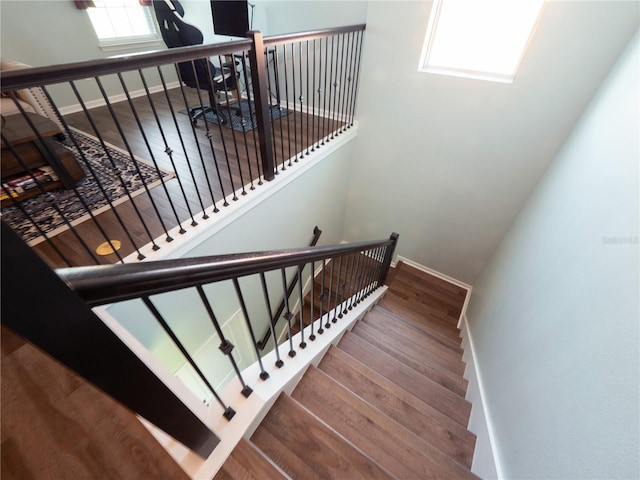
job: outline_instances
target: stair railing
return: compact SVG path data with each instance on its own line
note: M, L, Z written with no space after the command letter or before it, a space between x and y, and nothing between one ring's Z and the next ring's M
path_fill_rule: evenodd
M251 341L251 354L259 364L261 380L267 380L270 375L262 360L264 355L257 346L255 329L269 327L273 335L271 301L275 291L284 296L287 313L291 313L287 296L286 269L295 269L298 287L297 303L302 307L304 300L302 271L308 264L310 273L316 271L316 266L322 264L323 274L328 264L331 271L330 288L323 292L311 292L323 297L327 315L323 326L322 310L318 318L303 319L303 308L298 309L301 328L300 348L306 348L305 331L308 327L310 342L329 328L377 288L383 285L399 235L394 233L389 239L330 246L302 248L138 263L66 268L55 270L59 277L91 307L135 299L142 302L184 357L224 411L224 417L230 420L236 412L230 405L225 404L210 381L165 317L156 297L164 293L195 289L211 323L220 340L219 348L228 358L242 387L241 393L247 398L253 391L243 378L233 352L235 347L226 336L214 311L219 309L221 302L231 302L238 306ZM214 286L224 283L233 287L235 299L217 297ZM284 363L279 353L280 346L274 342L278 369ZM295 348L291 342L289 356L295 356Z
M177 330L170 325L157 299L165 293L195 289L214 331L220 341L219 348L229 359L241 386L241 394L248 398L253 389L245 381L234 355L234 346L227 337L215 313L222 303L234 303L240 307L244 324L251 340L247 353L253 355L259 365L259 377L265 382L270 376L262 361L271 352L261 353L256 344L255 329L271 323L270 297L286 292L286 269L293 269L298 277L298 301L301 306L305 294L301 269L308 264L312 273L321 263L323 273L331 272L330 288L318 292L311 281L311 305L318 299L327 307L323 319L323 310L303 322L303 308L297 312L302 327L299 348L304 349L307 345L303 336L309 332L308 340L313 341L384 283L398 238L394 232L389 239L339 245L124 264L64 268L53 271L2 221L2 280L3 286L2 323L206 459L218 442L218 437L92 311L91 307L131 300L141 302L175 345L222 408L224 418L231 420L236 413L231 405L225 404ZM215 287L225 283L233 287L235 298L217 296ZM252 277L260 287L252 292L248 282ZM279 355L274 367L280 368L284 363ZM34 278L39 288L34 302ZM187 323L198 319L183 318Z
M295 275L289 284L286 290L286 298L283 297L271 320L271 324L257 344L258 349L263 350L266 346L269 339L274 331L277 324L285 310L287 301L291 296L295 287L298 282L298 275ZM312 247L316 246L322 232L317 226L314 229L313 236L310 242L309 246ZM290 323L288 319L289 328L290 330ZM276 341L274 336L274 342Z

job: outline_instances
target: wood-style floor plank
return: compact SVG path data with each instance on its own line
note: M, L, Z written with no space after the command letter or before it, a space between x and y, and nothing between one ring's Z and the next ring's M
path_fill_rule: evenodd
M55 479L164 479L187 480L188 476L173 460L131 412L31 345L26 343L2 359L2 425L2 480L32 478L40 480ZM2 331L3 345L7 344L6 337L15 335L3 326Z
M466 392L466 380L457 378L440 378L440 382L426 376L423 372L405 364L400 360L381 350L363 338L348 331L343 337L337 346L364 363L374 370L405 389L464 426L467 425L470 407L460 402ZM457 407L462 407L462 414Z
M465 428L431 406L338 348L332 346L318 366L318 368L410 431L470 469L475 443L475 436Z
M292 394L293 397L370 457L375 459L384 468L397 478L439 479L444 478L477 478L469 470L391 419L314 367L310 367Z
M230 479L235 480L280 480L290 478L282 472L260 451L250 442L244 439L241 439L214 478L218 480Z
M407 349L411 349L417 351L426 355L433 360L448 369L456 373L463 374L465 367L461 353L445 346L434 339L430 336L423 334L411 326L390 315L386 315L382 310L377 309L373 309L363 318L363 323L369 325L385 334L388 338L393 339L401 343Z
M282 393L252 437L252 441L266 454L271 458L290 476L297 479L388 479L392 477L350 444L338 436L329 428L287 395Z

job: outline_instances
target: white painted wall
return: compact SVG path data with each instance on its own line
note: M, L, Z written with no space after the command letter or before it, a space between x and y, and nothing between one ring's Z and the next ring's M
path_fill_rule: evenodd
M502 477L512 479L539 478L576 478L640 479L639 356L639 273L640 33L636 35L594 99L504 239L497 252L476 283L467 316L476 354L475 362L481 374Z
M368 6L367 27L357 117L361 124L353 167L345 229L347 241L385 236L390 229L400 233L399 254L466 282L473 283L598 87L638 25L637 2L549 2L516 81L511 85L421 73L417 69L431 5L428 1L371 1Z

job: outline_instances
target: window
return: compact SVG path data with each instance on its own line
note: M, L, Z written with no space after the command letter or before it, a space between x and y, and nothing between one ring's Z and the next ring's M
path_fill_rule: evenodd
M95 7L89 8L87 10L101 47L105 48L122 46L135 43L157 42L159 38L155 21L149 7L141 6L139 0L94 0Z
M419 71L511 83L513 81L543 4L543 0L435 0L431 14L419 67Z

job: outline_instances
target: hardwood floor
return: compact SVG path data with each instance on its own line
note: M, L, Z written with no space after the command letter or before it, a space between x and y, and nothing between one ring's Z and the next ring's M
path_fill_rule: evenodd
M66 368L4 327L1 330L2 351L2 371L1 476L3 480L114 479L164 479L185 480L189 478L137 419L134 414Z
M455 314L461 311L466 294L465 290L401 263L388 277L389 295L402 298L404 302L399 309L384 299L361 319L351 331L344 334L337 346L332 346L316 367L311 366L290 395L282 394L250 439L244 439L238 453L234 451L228 461L232 466L250 448L257 454L268 456L270 472L274 464L283 471L276 478L385 478L408 479L477 478L471 471L476 436L467 430L471 406L464 398L467 385L462 375L464 368ZM233 479L246 478L241 474L232 474L226 464L216 478Z
M66 231L34 247L51 267L116 262L158 237L165 237L167 231L185 221L195 224L208 221L198 212L205 211L209 218L214 217L214 202L222 209L224 197L233 196L231 202L242 201L245 195L250 196L261 186L263 174L257 145L258 136L256 131L238 132L226 127L200 120L194 128L188 116L177 112L185 107L180 88L169 90L168 98L163 92L133 99L137 119L127 101L113 104L111 112L106 106L90 109L90 118L82 112L66 115L65 119L71 127L100 138L106 142L149 162L155 161L159 167L176 173L176 177L165 182L165 187L159 186L97 216L95 221L87 220L74 227L75 232ZM303 161L310 146L321 145L323 137L345 125L333 120L291 111L290 113L272 122L273 132L271 140L279 170L288 168L290 156L296 161ZM98 256L93 253L98 245L113 238L123 243L117 254ZM197 94L192 89L184 89L190 106L198 104ZM157 243L160 248L166 240Z

